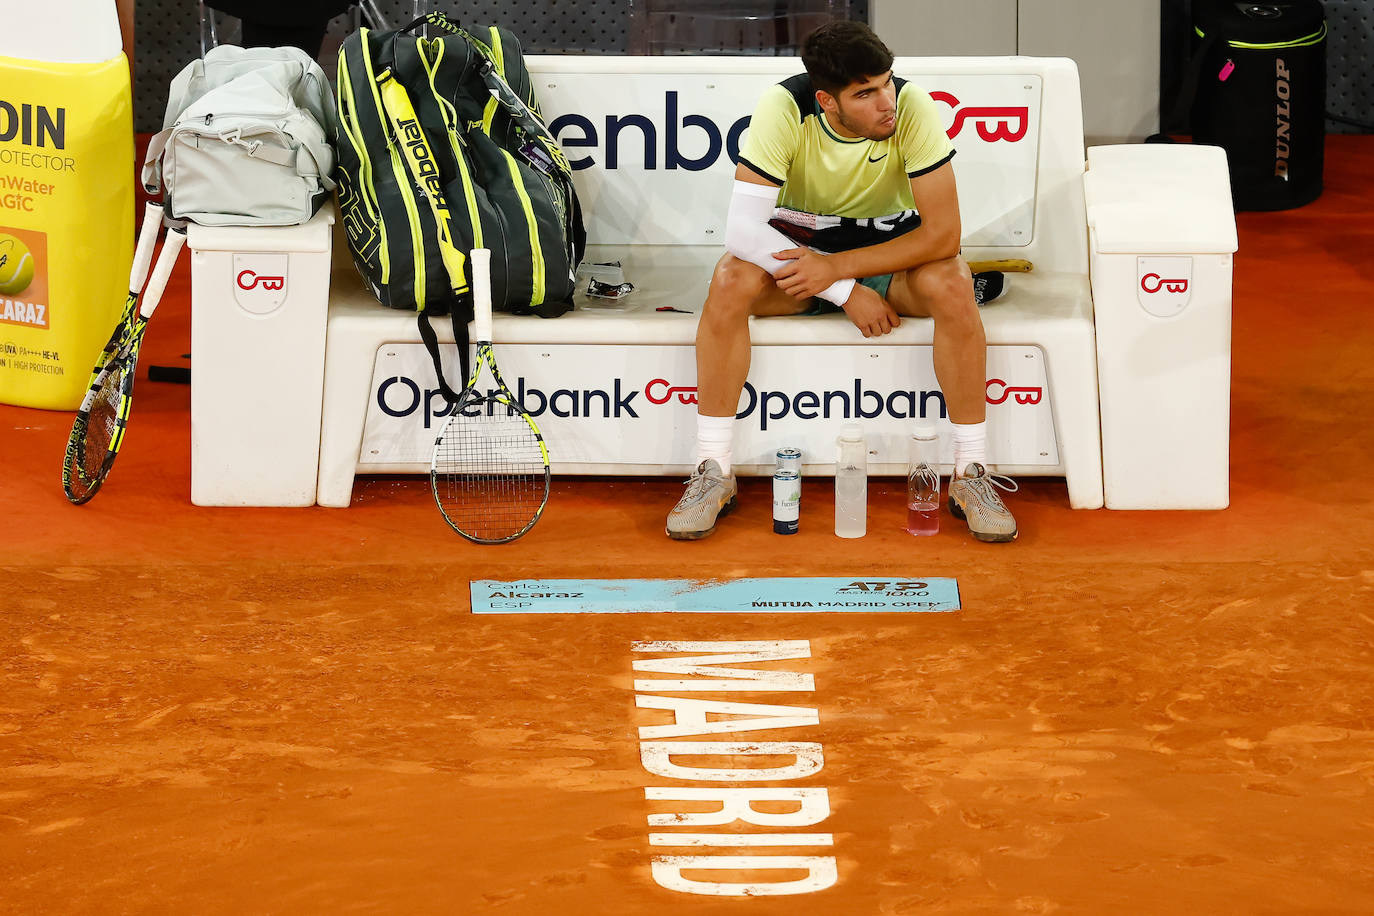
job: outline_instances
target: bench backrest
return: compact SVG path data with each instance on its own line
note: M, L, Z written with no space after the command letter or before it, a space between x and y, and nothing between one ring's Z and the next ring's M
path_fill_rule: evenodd
M574 177L587 214L589 242L608 245L658 244L720 245L737 152L758 96L765 87L802 70L798 58L716 57L531 56L527 59L544 114L577 171ZM1087 272L1082 180L1084 153L1080 90L1076 64L1063 58L979 57L975 58L898 58L893 71L933 94L953 142L966 257L1021 257L1033 261L1037 270Z

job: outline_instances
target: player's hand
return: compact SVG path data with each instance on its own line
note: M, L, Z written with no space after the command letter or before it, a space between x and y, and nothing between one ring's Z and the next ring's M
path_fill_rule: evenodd
M843 278L833 267L828 256L800 247L772 253L774 258L790 262L773 277L777 286L785 292L800 300L805 300L818 294Z
M850 297L843 306L845 313L866 338L884 335L900 325L900 318L887 302L873 290L857 282Z

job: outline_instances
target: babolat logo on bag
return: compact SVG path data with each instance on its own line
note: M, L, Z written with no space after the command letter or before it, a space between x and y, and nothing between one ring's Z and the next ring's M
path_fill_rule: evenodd
M357 192L348 173L340 170L338 174L337 194L342 224L347 237L350 250L354 256L376 269L380 269L380 251L381 245L380 224L369 216L366 202ZM371 271L362 271L366 275L370 275Z
M408 119L397 123L402 135L402 140L416 161L420 162L420 172L426 191L443 197L443 189L439 180L437 167L431 154L422 130L416 120Z

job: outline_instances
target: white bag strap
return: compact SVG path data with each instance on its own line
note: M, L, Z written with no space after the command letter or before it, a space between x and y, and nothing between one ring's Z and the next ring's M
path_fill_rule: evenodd
M327 144L296 138L301 144L300 149L288 149L258 141L243 140L237 130L217 135L221 141L243 147L249 156L295 170L298 175L316 178L326 191L334 191L336 184L329 175L333 155ZM162 189L162 158L174 129L166 129L152 136L146 152L141 174L142 182L147 193L156 194Z
M161 190L162 176L161 158L172 133L172 128L167 128L153 135L150 141L146 152L141 174L141 179L146 191L151 194L157 194Z
M163 129L170 128L179 117L181 112L206 91L205 82L205 62L201 59L196 59L184 67L173 79L170 85L168 102L164 116Z
M288 149L256 141L245 141L235 132L220 135L220 139L244 147L250 157L262 159L284 167L293 168L300 177L315 177L326 191L334 191L336 184L329 175L334 155L327 144L297 136L293 138L301 145L295 149Z
M324 189L331 192L335 190L337 184L331 177L334 155L327 143L318 143L311 141L302 141L300 148L296 152L296 170L299 175L317 178Z
M249 157L266 161L281 166L295 169L297 165L297 157L296 150L265 143L261 140L247 140L242 138L240 129L222 132L217 135L218 139L225 143L241 147Z

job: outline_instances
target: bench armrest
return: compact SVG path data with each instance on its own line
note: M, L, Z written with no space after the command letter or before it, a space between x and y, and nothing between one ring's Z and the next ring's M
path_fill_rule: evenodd
M1091 249L1099 253L1186 254L1234 253L1238 246L1226 156L1220 147L1177 144L1125 144L1090 148L1083 182Z

